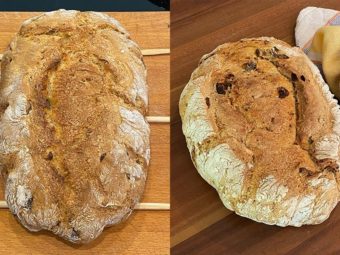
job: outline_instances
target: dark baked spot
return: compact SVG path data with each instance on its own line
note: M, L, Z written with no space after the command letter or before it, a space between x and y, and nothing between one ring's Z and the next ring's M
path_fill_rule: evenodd
M334 174L338 172L339 171L339 167L335 167L335 168L331 166L329 166L324 169L324 170L334 173Z
M101 154L100 158L100 162L102 162L106 156L106 153L102 153L104 154Z
M271 119L272 124L275 120L275 118L273 116Z
M232 84L230 82L226 82L225 84L226 90L230 91L232 87Z
M225 80L227 82L232 82L233 81L235 77L234 74L230 73L226 75Z
M59 181L62 183L64 183L65 179L65 178L68 174L67 173L64 177L61 173L59 169L59 168L56 167L52 165L51 168L53 172L52 172L54 177Z
M258 58L259 57L261 53L259 49L257 49L255 50L255 54Z
M131 175L128 173L126 173L126 176L129 181L131 179Z
M289 57L287 55L278 53L279 51L280 50L276 47L274 47L270 50L270 54L274 57L280 59L288 59Z
M98 59L101 61L106 65L110 64L108 63L110 62L105 59L101 58Z
M245 104L242 108L246 111L248 111L250 108L250 104Z
M222 95L226 94L224 83L216 83L216 92L219 94L224 94Z
M32 109L32 106L31 101L28 101L27 103L26 114L28 115Z
M53 153L50 151L47 156L46 159L47 160L52 160L53 158Z
M297 75L294 73L291 74L291 79L293 82L298 80Z
M315 143L314 142L314 139L313 141L312 137L309 137L308 139L308 143L311 144Z
M308 168L302 167L299 168L299 173L308 177L312 176L313 174L313 172L312 171L307 169Z
M321 159L316 162L320 167L321 169L326 170L331 172L335 172L339 170L339 166L336 161L336 160L329 158L324 158L326 159Z
M279 97L280 98L284 98L288 96L289 94L288 90L286 88L282 87L278 87L277 89Z
M49 65L47 69L48 70L56 70L61 61L61 59L57 58L58 59L53 59L53 60Z
M209 109L210 105L210 101L209 97L206 97L205 100L206 104L208 107Z
M288 59L289 57L287 55L283 54L275 54L275 57L279 59Z
M25 206L23 206L27 209L31 210L33 201L33 197L30 197L26 202Z
M284 54L279 54L275 52L277 51L271 51L271 52L273 56L274 57L280 59L288 59L289 57L288 56Z
M300 77L302 81L305 81L305 79L304 75L301 75Z
M54 28L51 29L46 32L46 35L51 35L55 34L58 30Z
M45 101L44 106L45 108L50 109L51 109L51 104L50 99L47 98Z
M246 70L247 71L255 70L257 66L257 64L255 62L251 61L248 62L242 65L242 68Z
M71 237L73 239L78 239L79 237L79 231L75 230L75 228L72 228Z

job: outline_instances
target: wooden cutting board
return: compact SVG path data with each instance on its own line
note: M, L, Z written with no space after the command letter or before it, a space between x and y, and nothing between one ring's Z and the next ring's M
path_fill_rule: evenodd
M110 254L139 254L156 255L169 254L169 233L170 211L137 211L124 223L116 227L107 228L99 238L89 244L83 245L75 245L64 241L47 232L32 233L28 231L19 224L7 209L0 209L0 254L7 254ZM151 161L146 188L142 202L150 202L169 203L170 198L169 189L169 140L170 131L169 124L151 124ZM129 31L132 38L139 44L142 49L170 48L169 35L169 12L145 12L131 13L125 12L123 13L107 13L120 21L125 28ZM148 56L144 57L148 72L149 94L149 116L167 116L171 113L169 109L170 55ZM4 51L13 36L18 30L23 21L40 13L0 12L0 53ZM1 179L0 192L0 200L4 200L3 189L3 183Z
M236 215L224 207L215 190L206 183L199 175L191 162L181 129L181 124L178 112L178 104L179 96L202 55L211 51L217 46L225 42L234 41L247 37L272 36L285 41L293 45L295 21L300 10L308 6L316 6L340 10L340 0L265 0L261 1L245 0L240 1L226 0L172 0L171 5L171 110L172 114L171 135L171 238L172 254L176 255L205 254L300 254L340 254L340 204L335 210L327 221L320 225L297 228L291 227L283 228L257 223Z

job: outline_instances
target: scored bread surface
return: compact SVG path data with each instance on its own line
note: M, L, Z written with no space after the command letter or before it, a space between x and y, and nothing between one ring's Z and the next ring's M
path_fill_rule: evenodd
M30 19L24 23L4 54L1 66L1 81L0 92L2 108L0 126L1 143L0 148L1 171L6 181L5 188L5 196L11 211L25 227L32 231L46 229L72 242L87 242L97 237L105 226L117 224L128 217L143 193L150 156L149 139L149 126L145 119L147 108L147 96L146 71L139 48L129 37L129 33L114 19L101 13L58 10Z
M233 43L223 44L202 58L198 67L193 73L181 96L179 105L184 133L193 162L201 176L218 191L220 197L226 207L245 217L268 224L300 226L304 224L317 224L327 219L339 200L338 182L339 178L340 112L336 101L316 68L300 49L273 38L263 37L243 40Z

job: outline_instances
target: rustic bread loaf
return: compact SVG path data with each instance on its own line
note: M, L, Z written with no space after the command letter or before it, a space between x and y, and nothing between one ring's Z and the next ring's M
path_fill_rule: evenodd
M59 10L41 15L25 22L5 53L1 66L1 111L0 132L1 141L0 148L1 172L6 180L5 194L10 210L26 228L32 231L46 229L72 242L87 242L97 237L105 226L117 224L128 217L143 193L150 153L149 144L149 126L145 119L147 108L147 96L146 71L139 48L131 39L123 27L114 19L100 13Z
M198 67L193 73L189 82L182 93L179 105L183 126L183 130L193 162L201 176L218 191L220 197L226 207L240 215L263 223L284 226L290 225L297 226L320 223L327 219L339 200L338 181L339 177L340 112L339 107L317 69L299 48L293 48L281 41L271 38L255 38L221 45L211 53L203 56Z

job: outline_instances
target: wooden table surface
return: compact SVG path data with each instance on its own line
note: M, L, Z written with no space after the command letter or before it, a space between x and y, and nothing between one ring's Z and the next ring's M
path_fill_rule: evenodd
M68 243L48 232L30 233L18 223L7 209L0 209L0 254L90 254L137 254L158 255L169 254L170 239L169 235L170 211L137 211L124 223L116 227L107 228L99 238L87 245L76 245ZM169 203L170 198L169 189L169 150L170 124L151 124L151 161L146 188L142 202L154 202ZM169 48L169 12L150 12L126 13L108 13L121 22L124 27L130 32L132 38L139 44L142 49ZM168 116L170 112L169 106L170 68L170 55L148 56L144 57L148 72L149 94L149 116ZM23 21L40 13L17 13L1 12L0 17L0 52L4 51L12 37L18 30ZM3 183L1 179L0 192L0 200L4 200L3 191Z
M178 112L178 102L180 94L202 55L211 51L217 46L228 41L235 41L246 37L273 36L294 45L294 29L297 16L300 10L308 6L313 6L340 9L340 0L263 0L259 1L247 0L238 1L234 0L172 0L171 5L171 112L172 116L171 133L171 227L171 254L177 255L204 254L297 254L340 254L340 205L335 209L328 220L322 224L313 226L305 226L300 228L288 227L284 228L262 224L241 217L224 208L215 190L206 183L199 175L191 162L181 129L181 124Z

